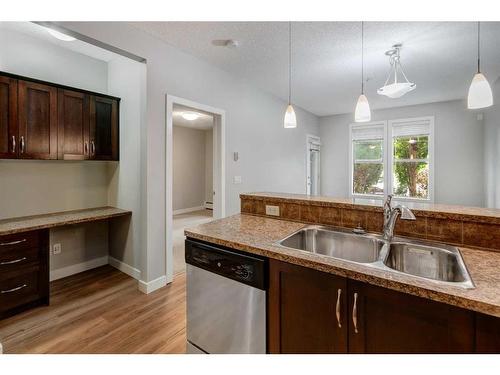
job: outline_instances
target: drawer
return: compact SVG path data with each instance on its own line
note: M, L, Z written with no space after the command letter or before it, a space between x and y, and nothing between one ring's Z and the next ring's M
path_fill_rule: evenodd
M29 270L27 273L17 275L0 281L0 313L14 308L37 300L41 298L40 279L40 275L37 269L33 270Z
M25 249L32 248L38 248L40 241L40 231L33 231L29 232L18 233L9 235L0 236L0 259L2 259L2 253L6 252Z
M0 279L3 279L2 274L9 273L16 270L29 264L39 264L40 260L40 248L26 248L28 249L23 249L6 251L0 252Z

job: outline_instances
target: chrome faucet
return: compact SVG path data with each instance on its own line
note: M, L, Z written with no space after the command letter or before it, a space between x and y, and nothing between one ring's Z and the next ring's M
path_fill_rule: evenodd
M392 195L388 195L386 200L384 204L384 217L383 234L383 238L388 241L391 241L394 235L394 229L398 216L401 216L401 220L416 220L416 218L411 210L407 207L403 205L398 205L394 207L391 206L391 202L393 197Z

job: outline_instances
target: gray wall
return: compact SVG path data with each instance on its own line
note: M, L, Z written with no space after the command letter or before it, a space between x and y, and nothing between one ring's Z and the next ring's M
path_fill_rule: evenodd
M206 184L206 131L174 125L173 130L173 210L187 209L202 206L205 200Z
M165 153L165 94L170 94L226 110L226 215L239 212L239 193L247 191L266 190L296 192L305 192L305 151L306 133L318 134L318 117L296 107L299 128L290 130L283 129L282 124L286 102L255 88L251 83L233 76L191 55L182 52L126 23L98 22L63 22L61 25L141 56L147 59L147 157L142 161L147 172L147 190L143 193L147 203L147 216L145 220L145 231L147 246L143 248L147 262L143 264L143 281L150 281L166 274L165 263L166 193L165 184L166 176ZM242 176L242 185L231 184L234 175ZM241 154L238 162L231 161L234 150Z
M485 144L484 149L485 171L485 180L486 206L490 208L500 208L500 108L497 104L490 108L485 109L485 118L484 125L485 129L484 134L484 140ZM498 81L492 87L494 98L498 102L500 93L500 82Z
M435 116L435 203L448 204L458 204L472 206L485 206L484 168L484 157L483 152L484 140L483 123L475 118L478 113L466 109L466 103L462 101L443 102L372 111L372 121L376 121L426 116ZM322 194L339 197L347 197L349 193L349 126L353 121L353 114L346 114L320 118L320 133L322 145L321 165L322 187Z

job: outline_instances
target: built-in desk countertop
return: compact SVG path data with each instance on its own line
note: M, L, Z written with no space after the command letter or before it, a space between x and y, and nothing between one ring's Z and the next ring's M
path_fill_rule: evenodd
M54 213L0 220L0 235L4 235L30 231L40 229L45 229L55 227L82 223L109 219L112 218L131 215L131 211L125 210L118 208L106 206L87 209L60 212Z

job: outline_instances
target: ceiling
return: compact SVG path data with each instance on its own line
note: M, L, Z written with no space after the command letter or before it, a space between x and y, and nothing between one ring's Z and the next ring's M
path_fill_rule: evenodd
M202 130L207 130L213 128L214 120L213 115L205 112L201 111L188 107L176 104L174 104L173 109L173 126L178 126L185 127ZM199 117L195 120L190 121L183 118L182 115L187 112L190 113L196 113Z
M46 28L37 24L30 22L0 22L0 30L8 30L18 32L59 46L70 50L74 52L80 53L105 62L108 62L119 57L119 55L79 40L69 42L60 40L54 37L47 32Z
M365 22L365 92L373 109L377 109L466 98L469 84L476 69L476 23L466 22ZM285 100L288 96L288 24L283 22L133 22L133 26L153 35L169 44L249 81L266 91ZM361 24L357 22L293 22L292 30L292 102L297 105L319 116L352 112L360 92L361 40ZM390 63L383 53L396 43L402 43L401 61L407 77L418 86L416 90L398 99L391 99L377 95L376 90L385 83ZM489 22L481 24L482 70L491 82L495 82L500 75L500 50L497 45L500 34L500 22ZM234 39L240 42L238 48L215 47L211 42L216 39Z

